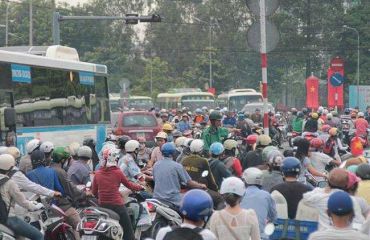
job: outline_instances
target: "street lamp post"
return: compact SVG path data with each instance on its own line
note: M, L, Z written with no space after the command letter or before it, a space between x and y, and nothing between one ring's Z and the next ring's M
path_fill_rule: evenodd
M354 31L357 35L357 105L359 108L360 98L359 88L360 80L360 46L360 36L359 32L356 28L350 27L346 25L342 26L346 29L348 29Z
M213 29L212 31L213 26L211 21L209 22L202 20L198 18L194 17L195 20L201 22L206 23L209 27L209 88L212 88L213 84L212 78L213 78L212 58L212 51L211 53L212 45L212 41Z
M6 16L5 31L5 45L7 48L8 44L8 40L9 24L9 1L7 1L6 6Z

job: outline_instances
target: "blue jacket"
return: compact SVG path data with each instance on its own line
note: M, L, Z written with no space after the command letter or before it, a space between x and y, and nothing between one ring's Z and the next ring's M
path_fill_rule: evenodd
M184 121L179 121L181 122L177 123L177 129L181 132L183 133L185 131L191 129L191 128L189 123Z
M229 125L235 127L237 122L236 119L237 118L231 117L227 117L222 121L224 122L222 122L224 126L227 125L225 126Z
M27 173L27 176L31 181L36 183L44 187L52 190L57 191L64 195L64 190L58 178L58 176L55 170L51 168L49 168L42 166L40 166Z

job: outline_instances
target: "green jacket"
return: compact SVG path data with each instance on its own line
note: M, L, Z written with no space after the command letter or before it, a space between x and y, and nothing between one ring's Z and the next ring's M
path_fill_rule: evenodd
M208 151L211 144L215 142L219 142L222 143L224 139L226 139L228 135L229 132L228 129L222 127L216 128L209 126L203 131L202 135L202 139L204 142L204 149Z
M292 124L293 131L298 132L300 132L301 133L303 129L303 118L299 118L297 117L293 119Z

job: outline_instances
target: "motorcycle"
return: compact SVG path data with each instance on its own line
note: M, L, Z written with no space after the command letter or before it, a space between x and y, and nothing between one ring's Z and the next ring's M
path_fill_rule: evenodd
M293 147L293 143L295 138L300 136L301 134L301 133L294 131L290 132L288 132L287 135L287 140L288 142L290 147Z

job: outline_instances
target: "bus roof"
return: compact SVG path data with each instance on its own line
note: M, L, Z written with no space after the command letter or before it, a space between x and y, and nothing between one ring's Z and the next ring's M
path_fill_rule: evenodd
M207 92L185 92L181 93L159 93L157 96L157 98L170 97L175 97L192 96L196 95L205 96L210 96L214 97L215 96L211 93Z
M134 99L132 100L139 99L148 100L152 100L152 98L147 96L139 96L135 95L133 96L129 96L129 99Z
M251 93L255 93L258 92L254 89L249 88L245 88L243 89L233 89L228 92L231 93L247 93L247 92Z
M104 65L90 63L77 61L75 60L61 59L43 56L39 56L30 54L15 52L4 50L0 50L0 62L6 62L31 66L37 66L58 69L64 69L78 71L83 71L96 73L101 74L107 74L107 67Z
M255 92L235 92L223 93L219 95L218 94L218 98L225 98L241 96L254 96L259 95L257 96L261 96L263 95L259 92L253 91Z

